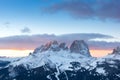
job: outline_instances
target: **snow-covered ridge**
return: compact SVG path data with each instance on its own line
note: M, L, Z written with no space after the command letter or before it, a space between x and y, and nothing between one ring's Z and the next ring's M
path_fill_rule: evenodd
M35 49L33 53L43 52L48 51L61 51L59 50L70 51L72 53L77 53L82 54L86 56L90 56L88 57L92 56L90 55L88 45L82 40L77 40L73 41L73 42L70 47L69 49L67 45L66 47L66 43L60 43L59 45L57 41L52 41Z
M114 64L116 64L115 59L120 60L119 58L120 58L119 52L120 54L120 48L116 48L113 52L113 53L109 55L102 58L95 58L91 57L90 52L89 54L89 49L86 43L82 40L76 40L71 44L70 48L65 45L67 44L63 43L60 43L60 45L57 41L53 41L41 46L41 47L36 48L33 53L26 57L22 58L19 60L15 61L9 64L11 65L8 66L12 66L12 68L22 65L28 70L31 69L43 66L46 64L50 64L48 65L52 68L56 68L57 70L56 77L58 76L59 72L59 70L65 72L63 71L68 70L73 71L71 62L77 62L81 65L78 67L74 69L76 70L80 70L81 68L85 68L85 69L90 71L94 69L95 69L97 73L105 75L107 75L107 73L105 69L103 68L105 67L98 67L98 65L100 65L104 64L104 62L111 64L110 66L117 68ZM115 56L116 55L118 56ZM11 71L11 68L10 69Z
M24 58L22 58L22 59L11 64L11 65L16 66L21 65L19 64L24 64L24 66L28 66L28 64L30 68L33 68L38 67L50 62L54 64L60 64L58 65L65 64L69 64L69 63L74 61L74 62L78 61L76 62L83 62L92 58L90 55L89 50L87 44L84 44L86 43L82 40L78 41L80 40L76 40L71 44L70 48L67 47L65 43L60 43L59 45L57 41L53 41L46 44L47 45L43 45L40 47L35 49L33 53L30 55ZM68 65L67 65L68 67L70 66ZM89 57L91 58L88 58ZM82 59L84 60L81 60Z

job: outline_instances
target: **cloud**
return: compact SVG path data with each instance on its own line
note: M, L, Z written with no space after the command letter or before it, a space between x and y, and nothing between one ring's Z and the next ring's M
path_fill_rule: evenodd
M10 26L10 22L5 22L3 25L7 28Z
M30 33L31 31L28 27L24 27L21 31L23 33Z
M118 20L119 22L120 18L120 7L119 3L120 5L120 0L115 1L117 0L61 0L61 2L53 4L53 5L48 6L45 10L48 12L52 13L60 11L66 12L73 16L77 18L85 18L96 19L107 20L107 19Z
M43 35L33 35L29 36L25 35L26 36L20 35L22 36L16 36L6 37L0 38L0 49L32 49L32 50L39 46L42 46L40 45L45 44L50 41L55 40L59 41L60 42L65 42L68 44L66 45L71 45L71 43L75 40L85 40L88 44L90 47L90 49L112 49L118 46L120 46L120 42L108 42L110 43L103 41L89 41L89 40L97 38L114 38L111 36L99 34L67 34L58 36L54 35L49 35L45 34Z

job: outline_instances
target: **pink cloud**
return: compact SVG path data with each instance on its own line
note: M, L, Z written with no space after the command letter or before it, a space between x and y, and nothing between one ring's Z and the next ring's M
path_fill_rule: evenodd
M115 47L119 46L120 44L119 42L108 42L110 43L103 41L89 41L90 39L99 38L112 38L112 36L105 35L99 34L68 34L59 36L51 35L40 35L24 36L15 36L0 38L0 49L35 49L37 47L43 45L41 44L46 44L48 42L53 40L57 40L59 42L66 42L69 47L73 41L76 40L85 40L89 46L91 50L92 49L113 49Z

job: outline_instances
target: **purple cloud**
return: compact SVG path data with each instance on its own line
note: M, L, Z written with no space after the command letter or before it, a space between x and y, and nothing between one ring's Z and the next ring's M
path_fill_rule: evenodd
M46 7L46 11L50 12L51 13L57 12L60 11L66 12L75 17L78 18L98 19L106 20L109 19L116 20L120 20L120 0L62 0L61 2L57 3L56 3L52 5L47 8Z
M41 44L46 44L48 42L53 40L57 40L59 42L66 42L68 46L72 44L71 43L75 40L85 40L88 44L91 50L92 49L112 49L118 46L120 46L120 42L108 42L110 43L103 41L89 41L90 39L101 38L114 38L111 36L99 34L94 34L90 33L92 34L67 34L58 36L54 35L46 35L48 34L42 35L38 35L26 36L28 35L24 36L23 35L19 36L15 36L0 38L0 49L33 49L37 47L43 45Z

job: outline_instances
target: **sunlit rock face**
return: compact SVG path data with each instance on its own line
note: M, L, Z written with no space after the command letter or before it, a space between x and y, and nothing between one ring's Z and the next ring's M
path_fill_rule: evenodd
M57 41L53 41L49 42L46 44L39 47L34 50L34 53L47 51L48 50L56 51L60 51L59 45Z
M49 42L46 44L39 47L34 50L34 53L39 52L49 51L47 50L51 51L57 51L64 50L68 50L68 46L67 48L66 43L60 43L59 45L57 41L52 41L50 42Z
M59 45L57 41L51 41L51 42L46 44L45 47L47 50L58 51L60 51Z
M70 47L70 51L75 53L79 53L84 55L87 56L91 56L89 50L88 45L83 41L85 40L77 40L73 41L73 42Z

